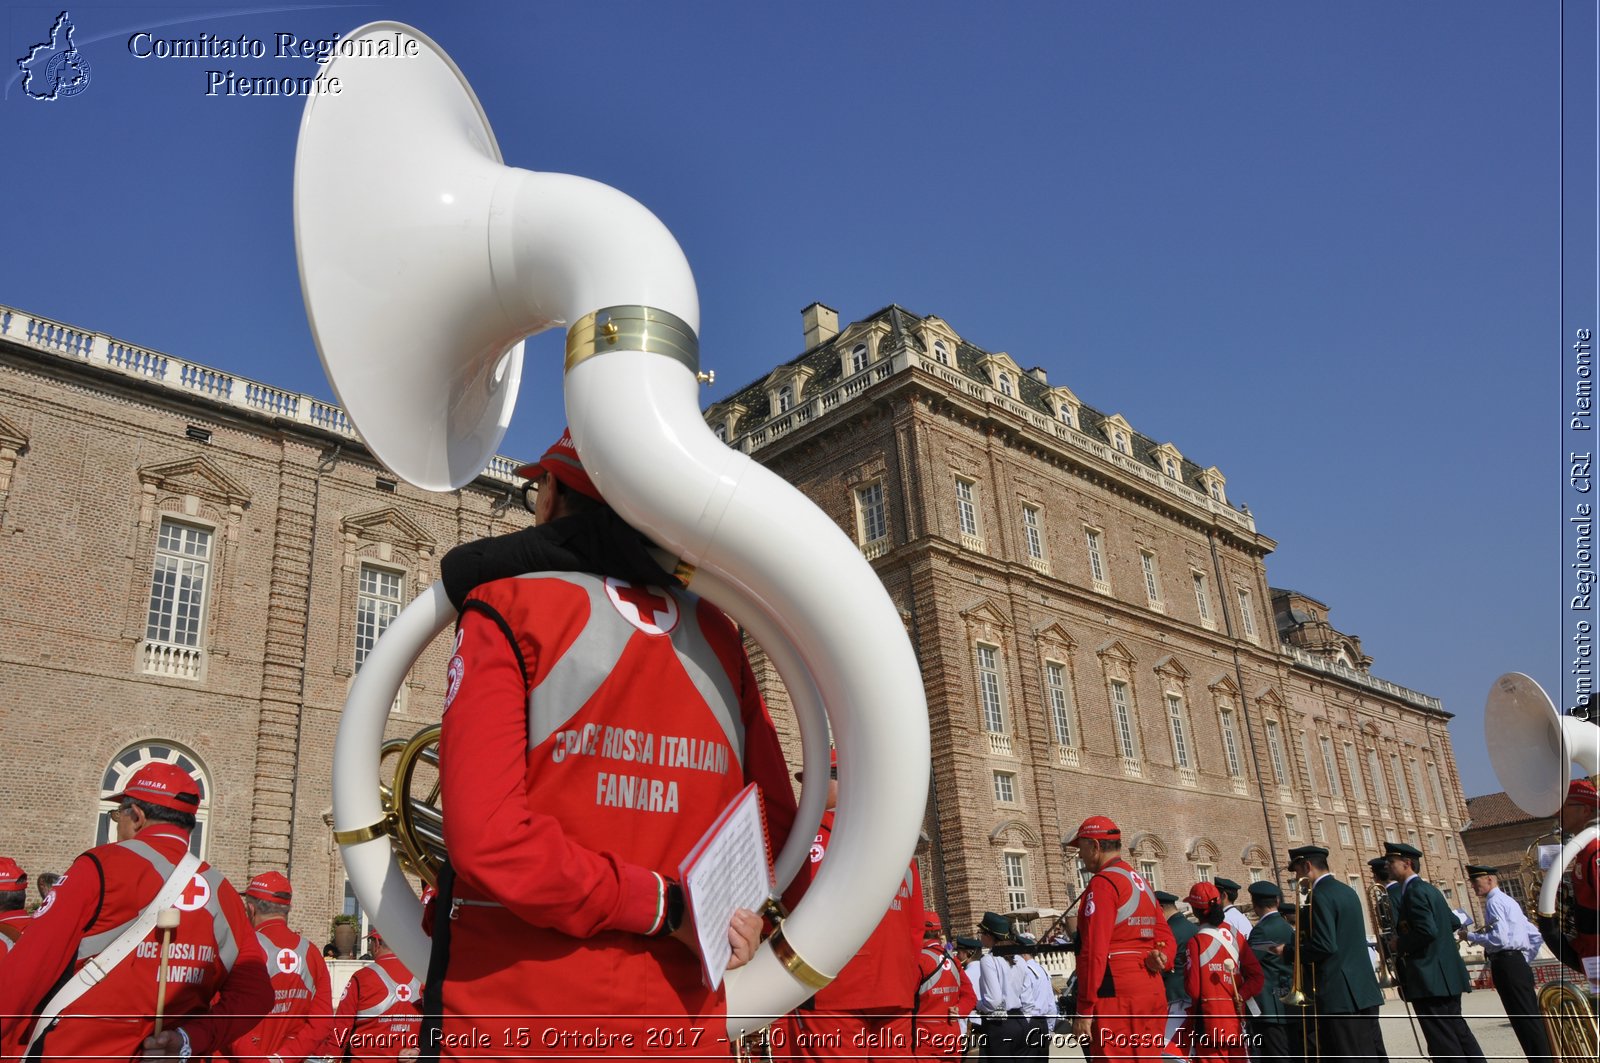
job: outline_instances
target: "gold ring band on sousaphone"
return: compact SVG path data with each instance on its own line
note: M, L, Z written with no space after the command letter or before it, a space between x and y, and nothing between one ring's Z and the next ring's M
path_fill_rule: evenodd
M600 309L586 314L571 325L566 336L565 371L569 372L588 358L614 351L640 351L665 355L683 364L694 374L698 375L700 366L698 339L693 329L679 317L662 309L638 305L620 305Z
M799 955L787 939L783 929L780 925L769 940L775 955L786 971L806 986L820 991L833 981L835 976L825 975L812 966Z

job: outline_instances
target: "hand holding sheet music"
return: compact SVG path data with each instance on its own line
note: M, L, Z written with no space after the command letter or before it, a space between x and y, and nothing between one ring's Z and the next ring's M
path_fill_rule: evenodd
M727 934L737 909L759 911L775 890L766 827L758 786L752 783L739 793L680 864L680 879L699 945L704 981L713 989L721 983L733 954Z

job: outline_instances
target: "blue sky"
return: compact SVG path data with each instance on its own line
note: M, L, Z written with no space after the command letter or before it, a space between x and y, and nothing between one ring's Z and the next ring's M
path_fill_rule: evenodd
M1360 636L1379 676L1444 698L1468 794L1496 791L1480 723L1489 682L1504 670L1528 671L1552 692L1566 690L1560 170L1560 7L1556 2L1134 3L595 2L248 6L120 3L70 7L92 82L77 96L44 104L24 97L13 60L47 34L60 6L10 5L5 16L4 188L10 253L0 264L0 301L287 388L331 398L306 325L295 265L290 186L301 101L206 95L208 69L277 76L315 74L310 59L136 59L128 38L143 29L158 37L326 37L381 17L410 22L443 44L473 83L509 164L585 175L618 187L650 207L682 242L701 288L703 362L719 374L708 403L801 352L800 308L822 300L853 321L891 302L943 318L971 342L1046 370L1088 402L1223 473L1280 549L1267 560L1270 580L1328 602L1336 627ZM531 343L521 403L502 452L535 456L561 423L558 338ZM1593 134L1568 130L1569 184L1592 173Z

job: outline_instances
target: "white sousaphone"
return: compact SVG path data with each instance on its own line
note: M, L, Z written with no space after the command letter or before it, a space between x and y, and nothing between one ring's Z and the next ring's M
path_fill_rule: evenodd
M1535 817L1552 817L1561 811L1568 790L1569 764L1577 762L1588 776L1600 769L1600 729L1595 723L1559 714L1550 698L1535 680L1525 674L1512 672L1499 677L1492 686L1486 703L1485 732L1492 765L1511 802ZM1558 859L1547 870L1539 892L1538 913L1545 917L1554 916L1561 879L1569 864L1600 832L1593 824L1567 841Z
M786 482L713 436L698 410L698 297L677 241L649 211L617 190L580 177L507 168L476 96L450 58L427 36L399 23L377 22L347 34L347 50L328 64L342 91L307 100L295 165L295 229L304 298L323 365L346 411L376 456L407 481L432 491L458 488L478 476L503 438L520 383L523 337L558 325L568 328L564 397L573 440L594 483L620 514L693 571L691 589L723 608L767 650L795 701L807 769L827 763L830 728L839 751L840 807L825 861L806 897L750 964L728 976L729 1032L738 1036L793 1008L836 973L867 937L899 887L918 838L927 790L929 738L921 675L898 613L862 554L820 510ZM405 963L425 971L428 943L419 926L420 907L383 833L378 753L393 696L420 652L456 615L437 583L403 610L363 665L346 704L335 744L334 827L355 893ZM776 864L781 886L801 867L820 818L827 786L804 786L797 824ZM364 40L415 40L416 55L362 57Z

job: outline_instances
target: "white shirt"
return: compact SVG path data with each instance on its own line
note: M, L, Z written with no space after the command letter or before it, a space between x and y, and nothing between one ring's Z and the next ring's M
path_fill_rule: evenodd
M1010 961L1015 957L997 957L986 952L978 961L977 995L979 1014L986 1016L1003 1016L1008 1012L1021 1009L1023 996L1022 991L1023 967L1020 962L1014 964Z
M1035 956L1019 957L1018 966L1024 969L1023 978L1024 994L1022 1007L1026 1016L1033 1017L1044 1017L1053 1020L1058 1016L1056 998L1049 974Z
M1253 927L1247 916L1236 906L1230 906L1225 909L1224 916L1224 923L1235 930L1240 941L1247 941Z

